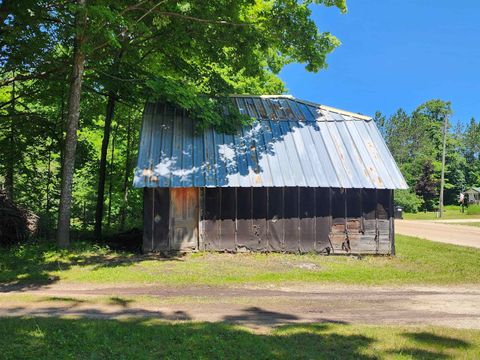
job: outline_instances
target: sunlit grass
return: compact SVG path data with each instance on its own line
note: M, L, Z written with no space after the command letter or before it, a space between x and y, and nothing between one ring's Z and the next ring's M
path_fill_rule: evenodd
M445 207L442 218L440 219L437 212L428 212L420 211L416 213L404 213L403 215L404 219L409 220L431 220L452 219L480 219L480 214L476 215L469 215L466 207L462 213L460 206L455 206L451 205Z
M436 327L372 326L325 323L285 325L269 330L258 332L237 325L222 323L171 322L149 319L110 320L59 318L0 318L0 346L3 359L233 359L376 359L381 358L410 359L439 359L448 358L477 359L480 352L480 331Z
M437 243L405 236L397 235L397 256L366 256L362 257L340 256L322 256L314 254L297 255L293 254L258 254L197 253L168 259L147 255L146 256L112 252L105 248L86 245L79 245L70 252L57 250L53 245L27 245L0 253L0 283L18 282L19 284L62 282L117 284L156 284L169 286L207 285L222 286L248 284L320 283L333 283L377 285L388 284L443 284L480 283L480 250L446 244Z

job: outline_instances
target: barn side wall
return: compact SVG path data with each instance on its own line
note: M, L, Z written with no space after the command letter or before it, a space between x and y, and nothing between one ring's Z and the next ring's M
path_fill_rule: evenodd
M201 245L205 250L240 251L309 252L342 254L346 253L379 254L394 254L393 209L393 191L389 190L287 187L284 188L203 188L203 201L201 217Z
M234 252L245 251L300 252L313 252L329 254L357 253L362 254L394 254L393 190L319 188L293 187L277 188L202 188L200 193L199 250L230 251ZM169 251L169 212L170 200L169 189L163 188L147 189L144 194L144 251Z

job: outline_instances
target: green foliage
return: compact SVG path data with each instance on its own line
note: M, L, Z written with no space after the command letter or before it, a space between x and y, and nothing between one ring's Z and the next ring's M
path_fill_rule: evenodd
M249 122L250 118L241 114L228 97L208 97L195 93L195 87L184 84L174 79L165 78L146 81L147 85L151 88L154 94L162 94L162 97L156 99L167 102L175 103L185 110L191 118L196 119L199 123L199 128L204 128L209 126L213 126L223 131L232 132L239 126L245 125Z
M467 209L468 216L469 215L480 215L480 205L469 205Z
M401 206L405 212L412 213L417 213L423 205L424 203L423 199L414 193L409 190L395 190L395 205Z
M410 115L401 108L391 116L387 117L380 113L376 113L375 120L390 150L407 182L411 188L420 190L422 196L427 196L424 200L428 209L434 209L436 205L436 198L439 191L443 133L443 123L445 116L451 116L451 103L440 100L430 100L418 106ZM458 195L468 187L477 186L480 182L480 124L472 118L467 126L458 125L453 129L450 125L447 134L446 153L445 186L444 200L446 204L458 204ZM431 163L433 170L425 177L426 163Z
M317 71L326 68L326 56L341 43L332 35L319 30L311 17L311 7L316 5L337 7L342 13L346 11L346 0L272 1L230 0L208 1L199 0L176 2L165 1L109 0L87 1L85 6L59 0L21 0L0 3L2 22L0 92L0 154L0 185L12 182L14 200L41 215L42 236L51 237L57 216L62 158L73 50L74 20L79 11L86 11L87 25L78 31L84 38L82 49L86 57L73 193L72 224L74 229L89 231L93 226L99 170L100 149L104 133L107 96L114 94L116 103L108 154L105 213L108 232L141 225L142 193L131 188L142 110L146 101L164 100L183 107L198 123L199 128L212 126L228 132L251 120L241 115L231 104L227 95L234 93L284 93L286 87L277 75L284 65L294 62L304 63L308 70Z
M434 164L430 161L425 161L424 165L423 165L421 174L415 186L415 192L418 196L422 198L426 211L434 210L437 193L437 189L438 183L434 177Z

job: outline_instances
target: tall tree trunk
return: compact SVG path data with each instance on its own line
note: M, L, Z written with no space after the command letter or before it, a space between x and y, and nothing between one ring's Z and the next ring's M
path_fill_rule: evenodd
M122 189L124 195L120 213L120 230L123 231L124 229L126 217L126 212L128 197L128 182L130 173L131 161L130 157L131 157L130 143L131 141L131 122L130 117L128 117L127 132L127 141L125 167L125 171L123 185Z
M112 120L113 120L115 104L115 93L111 90L108 97L106 116L104 128L99 169L99 178L97 194L97 198L95 218L95 237L97 241L101 241L102 237L102 227L104 203L106 172L107 158L108 146L110 137Z
M14 124L15 110L15 95L16 97L15 81L12 82L11 103L11 112L9 134L8 140L9 145L6 168L5 179L5 188L6 194L11 201L15 200L14 199L14 167L16 159L15 158L15 128Z
M97 191L97 197L95 219L95 238L99 243L102 239L102 228L105 191L106 169L108 148L111 130L111 126L114 114L116 99L116 92L112 88L109 92L106 110L106 114L102 144L99 168L99 177ZM117 76L120 65L121 59L123 55L123 47L121 48L115 59L112 68L112 74Z
M50 191L51 179L51 167L52 155L51 157L52 151L52 145L51 142L48 148L47 167L47 171L46 194L46 199L45 212L46 216L45 237L48 239L50 236L51 219L50 219L51 197Z
M80 103L85 61L84 44L84 31L86 24L85 0L76 0L79 10L76 15L76 32L74 44L72 75L69 93L68 112L66 134L64 145L64 154L62 166L62 172L60 202L58 219L57 236L58 245L62 248L67 248L70 244L70 227L72 192L72 188L77 141L77 132L80 113Z
M112 195L113 179L114 163L114 158L115 148L116 136L118 128L118 123L113 134L112 144L111 155L110 167L109 176L109 185L108 194L109 198L108 205L108 226L110 229L111 223L111 217Z

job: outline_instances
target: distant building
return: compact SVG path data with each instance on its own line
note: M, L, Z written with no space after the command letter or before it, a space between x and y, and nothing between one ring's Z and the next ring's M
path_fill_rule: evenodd
M480 204L480 187L473 187L464 192L466 205L467 204Z
M370 117L296 99L290 96L236 96L231 99L241 112L250 116L256 121L233 134L220 133L213 129L197 132L194 123L183 110L165 103L148 103L145 108L134 187L144 188L144 251L185 251L189 250L246 251L391 254L395 251L394 240L393 199L394 189L406 189L407 185L375 124Z

